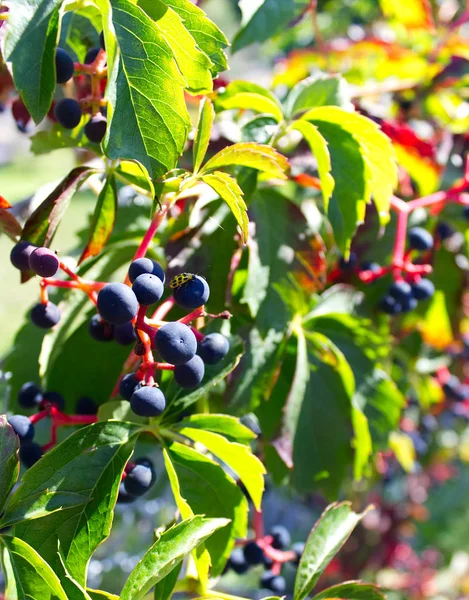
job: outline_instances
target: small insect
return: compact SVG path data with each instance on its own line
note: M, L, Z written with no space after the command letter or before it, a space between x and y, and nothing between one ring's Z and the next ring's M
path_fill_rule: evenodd
M195 278L195 275L190 273L182 273L173 277L170 282L170 288L174 289L182 286Z

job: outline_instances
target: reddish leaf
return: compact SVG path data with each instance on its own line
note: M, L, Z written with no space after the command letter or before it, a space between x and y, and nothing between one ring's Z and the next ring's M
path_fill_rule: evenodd
M382 131L394 142L406 147L413 148L422 157L436 161L436 149L435 145L418 137L412 128L406 124L398 124L383 120L381 124Z
M22 233L22 228L20 224L12 213L8 210L0 206L0 231L4 232L4 233L15 242Z
M96 256L103 248L111 235L115 221L117 209L117 190L115 177L112 175L107 178L99 195L96 207L93 216L88 241L79 262L80 263L90 256Z
M11 204L2 196L0 194L0 208L2 209L6 209L11 208Z

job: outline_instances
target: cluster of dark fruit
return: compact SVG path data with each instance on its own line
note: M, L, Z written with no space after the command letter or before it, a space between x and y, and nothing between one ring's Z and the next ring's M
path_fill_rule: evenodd
M389 289L387 294L382 300L380 304L380 309L387 314L395 315L401 313L405 313L415 309L419 301L423 301L428 299L433 296L435 289L434 285L428 278L422 278L411 281L400 280L393 282ZM431 250L433 246L433 236L426 230L420 227L416 227L409 230L408 235L409 245L411 249L423 252Z
M149 458L140 458L133 462L129 462L126 466L122 483L120 484L117 502L124 504L132 503L139 497L145 494L154 484L156 480L156 474L153 464Z
M147 258L140 258L131 263L128 274L133 287L118 282L108 284L99 292L97 302L98 314L91 319L89 328L92 336L99 341L107 341L113 338L131 342L132 336L136 337L133 322L141 307L147 307L160 301L164 292L165 273L157 262ZM208 334L199 343L190 326L177 322L170 322L158 329L154 338L154 347L165 362L174 366L174 377L180 387L191 390L200 384L205 374L205 364L215 364L225 357L229 349L229 341L219 333ZM147 385L138 377L138 373L129 373L122 378L119 388L120 395L130 402L133 412L139 416L154 417L161 415L166 406L166 399L160 388L155 385ZM177 304L186 309L197 309L204 305L209 298L210 290L207 281L198 275L184 274L184 283L173 289L173 295ZM140 354L140 345L137 341L136 352Z
M82 117L82 109L79 102L72 98L63 98L56 103L54 110L55 117L60 125L67 129L73 129L79 125ZM73 77L75 68L73 60L66 50L57 47L55 56L56 76L56 80L58 84L63 84L68 82ZM107 119L103 114L99 113L91 117L84 127L84 133L91 142L100 143L103 139L105 135L107 126ZM101 48L96 48L91 48L88 52L85 59L85 64L91 64L96 58L100 50L104 48L104 41L102 33L101 36Z
M41 446L33 441L35 431L33 424L27 416L16 414L7 419L20 440L20 448L19 455L22 463L25 467L29 468L39 460L43 454ZM53 406L62 412L65 407L65 401L60 393L53 391L43 391L39 386L32 382L28 382L23 385L19 392L17 400L19 405L26 409L35 409L41 411ZM97 413L98 408L95 402L89 397L80 397L76 404L75 414L80 415L93 415Z
M251 567L261 565L266 569L260 580L260 584L262 588L280 596L284 595L286 591L286 583L285 579L281 574L277 574L272 571L273 562L271 558L266 555L262 547L255 541L248 541L245 545L236 547L232 552L224 572L231 570L238 574L245 574ZM288 529L281 525L277 525L272 528L268 538L271 537L270 546L274 549L280 551L285 551L289 549L295 556L291 562L298 565L304 550L305 544L302 542L298 542L291 545L291 537Z

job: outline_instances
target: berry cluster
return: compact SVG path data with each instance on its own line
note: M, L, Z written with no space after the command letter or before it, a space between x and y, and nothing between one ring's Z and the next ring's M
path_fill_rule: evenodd
M288 529L281 525L275 525L271 530L269 534L254 540L243 541L234 549L227 564L225 572L231 569L238 574L244 574L251 567L261 565L266 569L260 580L260 587L282 597L286 592L286 582L281 573L282 565L288 562L298 565L305 546L301 541L291 545L291 537Z
M134 502L137 498L145 494L154 484L156 480L156 473L152 462L147 458L140 458L132 462L127 463L123 475L117 500L118 503L126 504Z

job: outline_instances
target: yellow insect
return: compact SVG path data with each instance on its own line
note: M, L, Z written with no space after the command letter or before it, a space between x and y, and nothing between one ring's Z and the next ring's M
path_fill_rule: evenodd
M190 273L182 273L173 277L170 282L170 288L175 289L181 287L189 281L193 280L195 277L195 275Z

